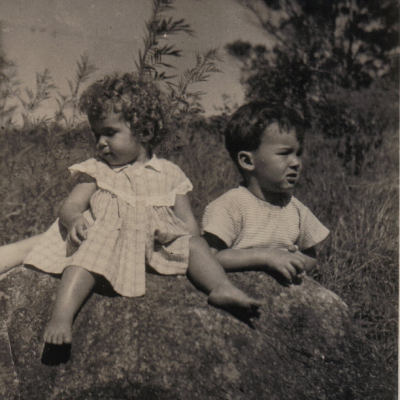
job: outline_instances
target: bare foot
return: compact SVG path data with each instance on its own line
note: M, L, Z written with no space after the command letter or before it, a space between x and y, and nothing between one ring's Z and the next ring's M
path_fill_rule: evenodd
M43 337L45 343L49 343L57 345L67 344L71 343L72 339L72 324L65 320L66 319L51 318L48 324L46 325Z
M238 308L250 311L255 311L262 305L262 301L260 301L250 297L241 290L232 285L224 285L214 290L209 294L208 301L211 305L222 308Z

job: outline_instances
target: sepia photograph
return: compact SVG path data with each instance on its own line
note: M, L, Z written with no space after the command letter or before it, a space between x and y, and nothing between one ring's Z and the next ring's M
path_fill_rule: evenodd
M398 395L399 203L399 2L390 0L2 0L0 6L0 399L10 400L396 400Z

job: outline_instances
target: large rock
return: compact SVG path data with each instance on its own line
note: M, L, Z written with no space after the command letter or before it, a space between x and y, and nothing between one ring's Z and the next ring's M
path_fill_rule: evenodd
M55 349L51 348L42 353L41 337L44 324L48 320L59 283L57 278L25 268L18 268L10 273L0 284L3 305L6 309L6 321L22 400L41 399L141 399L184 400L207 399L280 400L367 399L382 400L395 398L395 377L385 366L382 359L353 324L346 306L336 295L307 277L299 285L283 286L267 274L256 272L230 274L232 280L245 291L265 300L260 317L249 320L209 306L203 293L197 291L185 277L147 276L147 294L141 298L130 299L97 292L91 296L75 320L73 348Z

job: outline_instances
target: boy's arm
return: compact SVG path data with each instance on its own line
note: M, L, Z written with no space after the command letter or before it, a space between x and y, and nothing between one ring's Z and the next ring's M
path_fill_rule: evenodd
M89 208L91 195L96 191L96 182L87 182L77 184L63 203L59 212L59 216L61 223L68 229L68 238L74 245L80 245L86 237L87 222L82 214Z
M312 251L307 255L297 250L291 251L275 248L264 248L234 249L229 249L223 241L214 235L205 232L204 236L211 248L212 253L227 272L253 270L276 271L285 277L288 281L292 281L294 277L303 272L311 270L317 261L312 257Z

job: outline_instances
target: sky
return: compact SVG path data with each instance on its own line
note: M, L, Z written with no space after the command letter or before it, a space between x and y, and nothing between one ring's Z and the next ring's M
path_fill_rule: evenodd
M23 87L35 88L35 72L43 72L45 68L49 69L55 83L63 94L68 92L67 78L74 79L77 59L86 51L89 55L90 59L98 68L91 81L114 71L134 71L134 61L139 49L143 47L142 39L145 29L145 24L151 16L152 0L0 0L0 11L2 43L5 55L17 65L19 77ZM226 53L225 45L239 39L253 43L271 45L271 40L257 24L251 13L234 0L175 0L172 15L176 18L184 18L194 32L194 36L183 34L172 36L169 43L183 50L182 59L172 61L178 67L178 71L194 66L196 53L203 53L212 48L218 48L223 61L219 66L222 72L213 74L207 82L195 88L205 92L202 102L207 115L219 113L215 109L223 105L223 95L229 96L231 103L242 104L244 97L243 89L240 83L240 65ZM52 103L48 102L41 112L52 114Z

